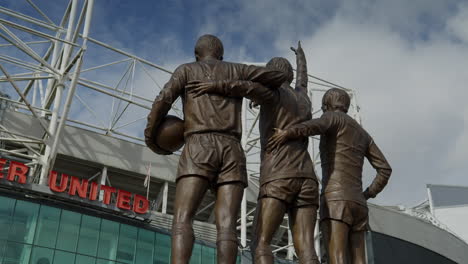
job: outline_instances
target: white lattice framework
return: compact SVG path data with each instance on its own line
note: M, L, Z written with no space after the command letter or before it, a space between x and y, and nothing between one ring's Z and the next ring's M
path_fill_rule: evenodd
M54 5L63 4L63 14L50 14L32 0L24 0L21 10L13 10L0 6L0 92L0 101L3 108L7 104L16 111L27 113L34 117L43 130L43 136L36 138L12 132L0 122L0 151L4 155L8 155L27 160L36 183L46 184L49 169L53 166L63 134L64 125L73 125L112 137L115 137L143 145L143 129L146 123L146 117L154 97L169 78L172 71L163 67L95 39L89 37L94 0L78 0L62 1ZM250 188L258 189L260 143L259 145L258 121L259 115L258 109L250 109L244 100L243 115L243 145L246 153ZM344 89L351 95L352 103L350 114L360 122L359 109L355 91L310 75L309 82L309 95L312 99L314 118L320 115L320 99L325 91L333 87ZM246 199L244 198L239 226L241 233L241 245L247 247L247 230L252 224L254 209L248 212ZM317 169L320 162L317 147L317 138L312 138L310 146L310 151ZM292 241L290 237L288 245L275 248L275 252L286 250L289 259L293 259ZM180 102L176 102L170 113L182 117ZM5 149L5 142L18 147L14 149ZM279 233L289 232L287 225L283 225Z

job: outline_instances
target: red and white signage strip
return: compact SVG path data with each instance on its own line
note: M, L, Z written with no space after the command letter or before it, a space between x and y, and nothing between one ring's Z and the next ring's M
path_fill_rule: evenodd
M98 201L105 205L109 205L111 202L113 194L117 196L115 206L122 210L130 210L138 214L146 214L149 209L149 201L143 196L137 194L133 194L127 191L104 185L100 185L95 182L90 182L86 179L79 178L65 174L61 174L59 178L59 173L55 171L51 171L49 177L49 187L52 192L57 193L66 193L71 196L75 196L92 201ZM3 169L8 162L6 159L0 159L0 179L4 179L21 184L26 184L29 167L20 162L14 161L9 161L8 173L2 173ZM102 199L100 201L99 192L103 192Z

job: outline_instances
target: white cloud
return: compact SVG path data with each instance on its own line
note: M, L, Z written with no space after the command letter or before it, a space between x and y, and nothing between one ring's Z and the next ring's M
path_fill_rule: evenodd
M361 106L364 126L373 135L395 170L388 187L376 202L384 204L392 204L397 203L412 204L425 198L425 184L432 183L468 185L468 180L460 174L467 170L466 159L468 155L467 140L468 136L467 123L468 75L468 46L458 44L445 37L445 32L431 33L429 41L418 41L405 38L404 34L394 30L386 24L373 23L372 19L368 21L357 21L347 16L337 15L314 34L304 40L305 51L308 56L310 72L357 90ZM372 170L366 168L365 173L366 182L370 181L374 174Z
M224 18L221 28L216 18L206 21L207 28L222 36L243 32L245 39L239 48L248 46L256 51L261 49L264 33L273 38L275 50L269 52L271 57L281 55L293 60L293 55L287 48L301 38L308 58L309 72L345 86L356 89L361 106L364 126L374 137L395 169L388 188L374 202L385 204L412 204L426 198L425 183L468 185L466 158L468 154L467 104L468 94L466 87L468 80L468 45L458 40L466 41L467 6L454 1L353 1L331 2L332 10L323 7L323 2L307 1L294 5L286 1L256 1L241 2L238 12L218 14ZM373 178L375 172L367 167L364 178L367 183ZM324 15L316 12L329 10Z
M451 33L457 38L465 42L466 43L468 43L468 4L461 4L459 7L458 13L454 16L449 19L447 24L448 30Z

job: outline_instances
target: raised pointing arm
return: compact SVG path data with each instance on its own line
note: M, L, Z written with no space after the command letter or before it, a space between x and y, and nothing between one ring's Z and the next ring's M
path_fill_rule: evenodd
M296 49L292 47L290 48L295 52L296 56L296 83L295 90L297 91L301 91L307 94L308 79L307 68L307 63L305 55L303 50L301 46L301 42L299 40L297 49Z

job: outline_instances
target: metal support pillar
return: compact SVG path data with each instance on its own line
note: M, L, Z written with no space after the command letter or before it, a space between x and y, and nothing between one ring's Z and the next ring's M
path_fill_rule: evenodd
M162 208L161 212L164 214L168 213L167 212L168 195L168 182L165 182L163 188L163 193L162 204Z
M76 87L81 69L83 54L87 47L87 43L93 8L94 0L88 0L85 7L86 9L86 16L82 35L83 41L81 49L78 55L75 59L71 59L72 47L69 43L63 43L64 48L61 59L61 63L59 71L61 75L56 82L55 89L54 106L49 129L52 135L47 142L45 152L41 159L42 167L40 179L40 184L46 184L48 171L53 165L57 152L58 145L60 140L60 135L62 131L70 109L72 100ZM74 30L78 31L80 24L75 26L75 18L77 10L78 0L72 0L68 26L65 42L70 42L74 34ZM63 109L59 120L58 114L62 99L62 94L65 87L64 84L67 79L68 81L68 71L74 64L76 65L74 73L72 75L71 82L67 96L63 105ZM49 91L49 95L52 95L53 91ZM43 103L47 104L47 101Z
M102 185L106 185L107 177L107 168L105 165L102 169L102 171L99 178L99 188ZM100 202L101 201L103 200L104 192L102 191L100 191L99 198Z
M247 204L246 191L244 191L244 193L241 204L241 245L244 249L247 245ZM243 148L245 149L246 145L246 140L247 140L245 131L247 127L247 119L246 121L247 113L247 105L248 103L246 99L243 99L242 110L242 128L243 130L241 143Z
M290 245L287 250L287 255L286 259L291 260L293 260L294 256L294 251L295 251L293 246L293 240L292 233L289 227L289 223L288 224L288 229L287 227L288 237L288 245ZM289 222L289 218L288 221Z

